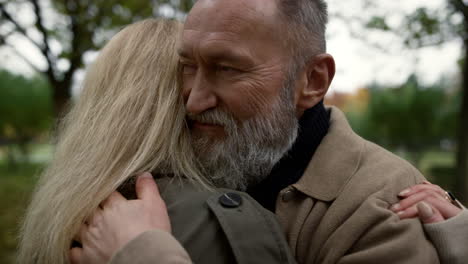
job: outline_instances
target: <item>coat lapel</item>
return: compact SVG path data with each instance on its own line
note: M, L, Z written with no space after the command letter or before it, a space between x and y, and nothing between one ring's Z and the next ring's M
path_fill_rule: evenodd
M329 131L322 141L307 168L304 174L298 182L293 185L296 189L305 194L316 199L324 201L332 201L337 197L345 185L351 177L358 169L362 155L364 142L358 135L354 133L347 121L345 115L337 107L330 107L331 114L330 117L330 126Z

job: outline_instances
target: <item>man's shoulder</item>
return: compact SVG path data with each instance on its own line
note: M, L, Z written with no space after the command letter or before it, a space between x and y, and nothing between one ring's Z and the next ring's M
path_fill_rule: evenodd
M423 181L424 177L419 173L417 169L408 162L379 146L362 138L353 131L342 112L336 108L331 108L330 127L329 131L322 141L303 176L295 186L310 196L323 201L332 201L343 195L351 195L359 201L360 193L366 198L373 194L390 203L396 202L396 195L405 188Z
M389 181L393 182L395 181L400 182L403 184L414 184L425 179L422 175L411 163L382 147L372 142L362 139L364 141L363 146L363 153L361 161L361 166L357 172L357 175L364 174L370 177L380 179L385 183Z
M354 191L358 191L382 200L389 203L393 203L397 201L397 194L405 188L421 182L425 180L424 176L411 164L407 161L384 148L376 144L361 137L355 133L351 130L346 140L350 141L354 141L354 144L359 146L359 156L358 163L355 170L349 178L347 184L343 187L343 191L350 188Z
M297 202L301 206L291 206L278 200L280 210L276 212L288 230L290 238L297 243L300 252L307 252L301 257L313 259L317 263L336 263L340 261L348 263L372 263L380 260L387 263L437 263L437 257L431 245L426 241L419 221L415 219L403 221L388 208L398 201L398 192L423 180L422 175L409 163L381 147L362 138L351 129L343 113L332 107L329 130L317 149L302 178L294 186L301 194ZM295 216L302 214L296 212L297 208L307 215L307 220L303 223L318 223L312 228L304 228L298 231L294 228L300 223ZM312 234L302 230L314 230Z
M344 194L353 195L359 201L358 193L368 195L379 192L382 199L389 202L396 202L396 196L401 190L424 180L423 176L411 164L379 146L362 138L354 132L348 123L344 114L338 109L333 106L330 110L330 128L317 149L304 174L295 186L307 195L322 201L332 201Z
M351 188L359 190L370 195L373 194L384 201L392 203L397 201L397 194L404 189L415 184L422 182L425 178L414 166L407 161L401 158L380 146L367 140L361 139L363 148L359 166L353 175L345 188Z
M423 180L422 175L409 163L381 147L362 138L351 129L343 113L335 108L331 108L330 130L320 144L302 178L293 186L302 193L301 206L290 206L284 205L279 213L284 224L292 230L290 234L300 233L299 237L291 234L292 239L298 239L299 251L304 253L303 259L314 259L315 263L335 263L339 262L354 263L370 263L381 261L388 263L438 263L434 249L425 239L421 224L415 219L400 221L399 217L388 208L398 201L398 192ZM299 231L293 228L298 225L297 218L289 217L299 215L294 208L301 208L308 216L306 223L319 223L313 228L304 228ZM315 230L312 234L301 230ZM314 199L311 204L309 198Z

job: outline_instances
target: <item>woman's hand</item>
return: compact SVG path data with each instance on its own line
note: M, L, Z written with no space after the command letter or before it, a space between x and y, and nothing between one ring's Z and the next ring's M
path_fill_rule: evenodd
M419 217L421 221L425 224L440 222L450 218L460 213L462 209L453 204L450 195L437 185L432 184L428 182L424 182L423 184L419 184L406 189L399 193L401 200L399 203L395 204L390 209L399 215L400 219Z
M72 264L77 264L108 263L115 252L136 237L146 231L154 229L160 229L171 233L170 222L165 204L160 195L155 182L150 173L145 173L137 179L136 186L136 192L138 199L134 200L127 200L118 192L112 193L100 206L82 227L75 239L82 244L82 248L76 246L70 250L70 260Z

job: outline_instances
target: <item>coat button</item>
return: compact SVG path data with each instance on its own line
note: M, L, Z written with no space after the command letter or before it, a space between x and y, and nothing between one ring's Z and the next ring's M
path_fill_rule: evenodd
M239 207L242 203L242 198L239 194L235 193L224 193L224 194L220 196L218 200L220 204L224 207L229 208L235 208Z
M291 201L294 197L295 196L295 192L293 190L289 190L285 192L282 195L282 200L283 202L287 202Z

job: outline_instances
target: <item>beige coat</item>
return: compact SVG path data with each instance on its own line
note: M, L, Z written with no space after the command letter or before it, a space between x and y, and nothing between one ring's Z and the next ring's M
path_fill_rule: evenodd
M277 198L277 215L282 226L293 254L299 263L328 263L355 264L378 263L385 264L400 263L423 264L439 263L436 251L424 235L422 226L417 219L402 221L388 209L390 205L398 201L397 194L405 188L423 181L423 176L408 163L380 147L361 138L352 131L341 111L336 108L331 108L331 120L329 131L321 143L303 176L297 183L283 190ZM190 263L187 253L183 249L170 235L155 231L148 231L127 245L114 256L112 263L186 263ZM253 263L263 263L259 258L257 262L253 259Z
M332 106L329 131L320 144L300 181L281 191L277 201L277 216L286 233L287 240L298 263L340 263L344 264L387 263L401 263L422 264L439 263L435 249L425 236L421 225L417 219L405 220L401 221L396 214L392 213L388 208L398 201L397 194L405 188L423 181L424 177L411 165L380 147L361 138L352 131L343 113Z

